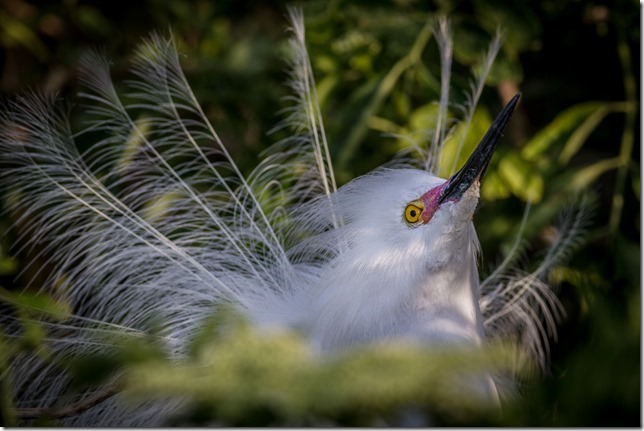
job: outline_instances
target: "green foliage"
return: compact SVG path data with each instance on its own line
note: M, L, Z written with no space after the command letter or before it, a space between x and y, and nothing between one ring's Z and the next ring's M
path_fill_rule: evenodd
M484 349L464 348L428 349L402 340L359 348L322 358L314 354L304 338L293 332L271 331L260 332L226 310L201 326L184 357L178 361L168 355L161 338L153 334L110 338L108 349L103 353L87 357L64 360L59 364L74 376L73 392L111 380L117 371L122 390L116 397L133 408L146 401L155 400L163 402L173 399L183 400L182 407L172 415L167 424L185 426L205 425L244 426L269 425L273 426L336 425L367 426L404 423L404 412L413 412L436 424L499 420L499 412L494 404L472 391L481 373L526 373L529 368L516 369L517 352L510 346L495 344Z
M70 314L68 305L62 302L53 300L49 296L42 294L34 294L29 292L13 293L0 288L0 305L12 304L12 311L17 313L17 319L21 325L20 337L15 337L15 333L10 334L5 328L0 327L0 416L3 420L3 425L16 426L18 422L13 407L13 401L14 395L6 374L12 363L23 352L32 352L43 358L49 357L49 352L45 342L48 333L39 320L48 320L58 322L64 321Z
M187 360L177 364L159 360L158 354L150 356L149 360L125 368L127 385L123 396L138 400L149 399L152 393L158 399L181 395L200 410L199 424L217 423L229 425L317 425L327 423L359 425L374 425L374 420L395 418L398 412L414 407L442 418L459 422L496 414L493 406L472 395L463 377L491 370L508 370L512 365L512 350L506 347L494 346L485 351L462 349L432 351L401 342L378 345L347 352L324 360L313 356L304 339L293 333L260 333L239 321L234 327L200 345ZM191 424L195 417L177 417L175 424Z

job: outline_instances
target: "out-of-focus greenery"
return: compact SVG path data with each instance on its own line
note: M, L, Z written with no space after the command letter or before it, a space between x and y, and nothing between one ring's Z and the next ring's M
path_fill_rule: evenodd
M305 340L293 333L259 333L243 322L237 322L232 330L217 331L217 325L206 325L192 344L190 357L178 366L170 362L161 360L156 350L146 359L134 365L127 359L125 365L127 386L123 394L132 403L152 398L159 399L178 394L187 395L189 408L173 420L180 424L222 424L239 426L258 425L303 425L318 426L340 419L343 424L354 426L367 426L409 423L413 413L435 424L450 423L470 423L475 420L488 421L500 415L491 402L472 395L472 382L463 377L492 370L505 371L513 368L514 356L511 348L498 345L485 349L429 350L401 342L370 346L319 360L311 351Z
M304 4L309 48L337 176L341 184L388 161L410 143L398 135L422 138L424 131L432 126L440 89L440 70L436 41L426 29L427 19L443 13L450 17L454 36L451 117L461 118L457 105L465 103L472 76L498 26L505 31L505 41L483 92L481 102L471 122L462 153L467 155L504 101L521 90L522 100L485 178L482 203L475 220L484 253L483 272L506 255L513 241L527 200L534 202L524 233L528 244L527 266L552 239L555 217L580 192L592 198L596 209L583 247L552 274L567 315L560 325L558 341L552 343L550 373L523 386L521 399L506 404L502 415L440 416L444 424L543 426L641 425L640 406L640 118L640 34L638 6L633 0L563 2L551 0L473 2L408 0L391 2L314 1ZM6 95L32 86L59 92L70 101L78 90L75 73L80 56L89 48L100 46L114 62L113 76L119 84L127 77L127 62L135 44L153 30L173 30L189 81L216 129L245 173L256 164L259 152L282 135L265 135L280 119L281 98L287 94L282 56L286 36L285 3L193 1L113 3L73 1L39 5L20 0L3 0L0 7L1 89ZM213 393L194 405L194 415L183 420L196 422L204 410L222 413L216 419L235 424L373 424L398 390L402 400L432 401L411 383L380 392L369 386L334 410L332 397L348 396L337 387L343 380L328 370L316 377L325 381L285 391L277 409L269 406L271 397L249 393L250 380L238 381L239 392ZM17 214L7 213L0 218L0 230L7 232L0 241L0 286L12 291L22 288L34 275L34 266L15 278L37 252L10 248L20 233L9 229ZM385 352L366 351L346 360L347 367L365 363L365 374L388 383L405 361L405 352L395 361ZM172 390L171 379L196 372L188 362L173 374L161 357L156 368L136 368L138 379L158 369L168 376L166 383L140 385L154 393ZM294 362L294 374L303 364L297 341L279 339L274 352L281 360ZM249 355L272 351L254 334L241 331ZM313 394L319 394L320 408L307 417L290 415L303 406L313 406ZM2 364L11 360L11 349L25 348L1 338ZM451 168L455 151L448 146L442 167ZM258 380L274 378L262 362ZM76 109L73 119L76 129L82 126L82 114ZM359 404L369 393L386 399ZM4 390L3 415L9 410L8 392ZM248 412L230 411L247 405ZM202 394L196 385L190 395ZM451 142L460 140L458 128ZM360 411L347 413L347 405ZM0 185L4 197L10 192Z

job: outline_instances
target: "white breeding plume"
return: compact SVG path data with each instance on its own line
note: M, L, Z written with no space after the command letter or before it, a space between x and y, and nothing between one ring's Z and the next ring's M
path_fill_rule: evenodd
M429 346L480 345L497 336L511 337L542 363L546 362L547 337L552 334L560 307L550 289L540 279L569 246L580 226L574 218L555 243L537 273L509 276L504 264L481 284L477 269L478 240L471 220L479 199L479 184L520 96L516 95L503 110L466 164L446 181L425 170L392 167L378 169L337 189L306 47L301 13L291 10L293 33L291 48L295 107L283 127L293 127L294 136L274 146L248 178L243 176L201 108L182 71L173 41L154 34L136 52L126 105L117 94L108 71L108 62L98 54L85 58L81 80L88 89L83 95L96 119L85 132L98 136L96 145L84 155L79 154L66 115L51 96L32 93L19 96L1 112L0 152L4 158L3 180L23 213L17 224L27 226L21 240L50 258L46 292L71 304L75 315L63 323L47 323L52 354L59 357L83 356L102 351L107 333L156 331L177 358L185 353L186 344L216 304L231 305L260 328L297 328L309 337L312 349L322 354L378 340L404 338ZM14 362L10 376L22 410L50 407L63 396L70 379L35 354ZM112 398L67 418L65 424L102 425L159 425L174 407L154 402L126 415ZM448 25L439 25L443 70L449 72L451 57ZM447 133L442 117L427 153L435 155ZM496 387L488 375L474 385L486 396L495 397ZM446 77L439 113L447 115L449 78ZM472 114L481 91L475 86L468 115ZM490 62L499 46L497 39L490 48ZM4 324L10 333L15 323L5 316ZM422 162L428 168L436 163Z

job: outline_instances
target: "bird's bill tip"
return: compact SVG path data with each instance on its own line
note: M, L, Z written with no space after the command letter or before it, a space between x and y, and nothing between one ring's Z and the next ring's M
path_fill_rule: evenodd
M439 204L446 200L457 200L461 198L464 192L470 188L474 183L481 181L497 146L521 96L521 93L516 93L510 100L496 117L487 131L474 151L460 170L448 180L448 184L439 198Z

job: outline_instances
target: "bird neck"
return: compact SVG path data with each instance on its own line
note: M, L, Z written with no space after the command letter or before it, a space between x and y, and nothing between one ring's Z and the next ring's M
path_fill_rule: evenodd
M412 338L425 344L455 344L480 345L483 338L483 324L479 305L478 274L476 266L477 242L473 228L459 236L454 244L455 253L438 266L425 266L419 261L413 266L425 268L412 278L397 278L391 274L412 273L400 269L401 262L393 260L384 260L375 265L370 272L356 271L358 265L342 268L334 268L335 272L322 277L310 299L311 310L306 320L312 336L325 351L349 345L360 344L390 337ZM374 258L366 258L367 263L374 263Z
M470 238L461 244L463 248L458 255L439 268L434 268L420 284L417 292L412 301L412 306L417 319L418 336L429 343L464 344L470 344L480 345L484 336L483 322L479 302L479 282L476 264L476 242Z

